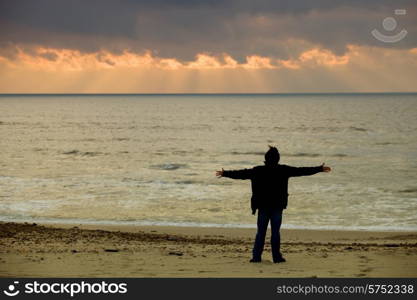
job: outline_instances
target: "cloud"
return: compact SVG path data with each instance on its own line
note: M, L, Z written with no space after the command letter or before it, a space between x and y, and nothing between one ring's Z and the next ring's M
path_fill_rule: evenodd
M247 56L244 62L239 62L230 55L214 56L202 53L197 55L192 61L182 62L176 59L154 56L151 52L143 53L125 52L116 54L103 50L91 53L85 53L77 50L52 48L17 49L13 59L0 55L0 92L7 93L189 93L229 93L320 92L376 92L415 91L415 78L417 78L417 48L409 49L387 49L374 47L349 45L345 54L337 55L328 49L314 48L303 52L295 58L284 60L258 56Z
M291 41L300 40L311 46L328 49L340 56L347 51L347 46L352 44L385 47L394 47L389 44L382 44L370 35L370 31L375 28L381 28L381 22L385 17L393 15L394 8L407 8L407 16L397 16L399 25L407 29L410 36L394 46L396 48L415 48L417 44L415 37L417 33L417 5L415 1L402 0L398 1L378 0L363 1L355 0L336 1L330 0L305 1L247 0L204 0L193 1L163 0L151 1L93 0L87 1L43 0L33 1L29 0L11 1L0 0L0 44L28 44L56 48L75 49L84 52L94 52L104 49L114 53L120 53L127 49L136 52L150 51L156 55L167 58L175 58L182 61L191 60L199 53L209 53L213 55L228 53L241 63L250 55L288 59L296 57L306 49L295 43L290 48Z
M223 69L246 69L250 70L259 69L278 69L282 68L297 69L308 67L344 65L349 62L349 55L338 56L326 49L315 48L302 52L297 58L285 60L276 59L254 55L247 56L244 62L240 63L230 55L225 53L219 56L215 56L205 53L198 53L192 61L182 62L174 58L162 58L154 55L149 51L142 53L136 53L126 50L121 53L115 54L106 50L86 53L77 50L40 47L23 47L15 46L10 49L0 54L0 61L12 68L27 68L36 70L53 71L80 71L121 68L144 69L150 69L173 70L184 69L205 70L210 69L214 70Z
M152 1L138 0L26 0L12 1L0 0L0 92L277 92L352 91L409 91L414 88L416 75L417 29L417 2L410 0L391 1L387 0L318 0L314 1L266 0L156 0ZM383 43L372 37L371 32L375 28L386 34L394 34L404 28L408 31L407 37L396 44ZM382 20L389 15L396 18L399 26L391 33L382 30ZM407 15L395 17L394 10L398 8L407 9Z

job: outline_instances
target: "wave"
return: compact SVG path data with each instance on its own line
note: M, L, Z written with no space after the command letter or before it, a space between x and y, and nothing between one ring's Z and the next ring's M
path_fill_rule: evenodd
M310 153L298 152L300 153L290 154L285 154L285 156L298 157L318 157L322 155L315 153Z
M312 157L310 158L319 157L346 157L349 155L341 153L329 154L308 153L302 152L298 152L300 153L290 154L283 154L283 156L296 157Z
M0 121L0 125L13 125L11 126L20 125L25 125L29 124L32 125L31 123L27 122L18 122L14 121L10 122L4 121ZM41 123L33 123L33 125L38 125Z
M366 128L351 126L348 128L354 131L367 132L368 130Z
M186 155L187 153L187 151L181 150L175 150L177 151L173 151L172 154L177 155Z
M394 142L378 142L374 144L377 145L383 146L387 145L400 145L404 143Z
M283 131L287 131L291 132L295 131L300 132L343 132L347 130L365 132L370 131L366 128L353 126L347 127L339 126L341 127L331 126L301 126L290 128L281 127L275 126L277 127L272 127L273 130ZM262 128L257 128L260 129Z
M338 154L333 154L328 156L335 157L346 157L349 155L341 153L336 153Z
M62 152L62 154L66 155L70 155L87 156L92 156L90 157L101 155L106 155L107 153L91 151L80 151L75 149L73 150Z
M400 193L417 193L417 188L406 188L408 189L404 189L397 191Z
M286 157L309 157L313 158L318 157L348 157L348 155L343 153L327 154L309 153L303 152L299 152L297 153L282 153L281 156ZM250 151L244 152L234 151L230 153L233 155L260 155L264 156L265 152L255 151Z
M174 183L179 184L195 184L199 182L192 180L179 180L181 181L177 181Z
M257 164L260 162L251 161L253 162L249 161L232 161L227 164L234 165L252 165Z
M176 181L156 180L151 180L143 181L131 178L124 178L123 181L135 181L145 185L156 185L160 186L164 185L169 186L174 188L176 184L177 185L185 185L202 183L204 182L200 182L193 180L180 180Z
M256 224L234 223L210 223L202 222L180 221L132 220L86 219L70 218L41 218L26 216L18 216L0 215L0 222L34 222L46 224L87 225L100 225L151 226L167 226L190 227L217 228L256 228ZM360 226L322 225L312 225L283 224L282 229L320 230L349 231L382 232L415 232L417 229L415 226Z
M232 151L231 154L234 155L264 155L265 153L266 152L256 151L245 151L241 152L237 151Z
M187 164L173 163L166 163L164 164L160 164L149 166L154 169L169 170L176 170L182 168L187 168L188 166Z
M157 125L150 125L152 126L147 126L146 128L154 130L154 129L159 130L166 130L171 129L173 128L169 126Z
M128 141L131 139L127 138L113 138L113 140L118 141Z

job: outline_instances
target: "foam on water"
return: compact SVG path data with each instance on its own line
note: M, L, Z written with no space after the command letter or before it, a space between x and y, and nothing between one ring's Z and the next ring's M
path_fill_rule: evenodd
M62 218L56 219L34 218L30 217L24 218L9 216L0 216L0 221L5 222L37 222L42 224L89 225L102 225L125 226L164 226L187 227L216 228L231 228L256 229L256 224L230 224L187 222L152 221L130 220L106 220L84 219L68 219ZM283 224L281 228L286 229L309 230L343 231L359 231L382 232L414 232L416 231L415 227L395 227L373 226L356 226L347 228L344 226L339 226L335 225L331 226L318 226L314 225L310 226L304 226L288 224Z
M176 170L180 168L186 168L188 167L187 164L175 163L166 163L162 164L149 166L152 168L166 170Z

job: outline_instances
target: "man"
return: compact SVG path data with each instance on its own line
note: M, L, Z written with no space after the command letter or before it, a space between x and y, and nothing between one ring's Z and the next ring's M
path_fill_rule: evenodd
M258 209L257 232L253 249L253 256L250 262L261 262L261 258L264 246L268 223L271 222L271 243L273 262L278 263L287 261L283 257L280 251L280 230L282 219L282 211L287 207L288 197L288 179L292 177L312 175L321 172L330 172L331 168L324 165L324 162L321 166L313 167L295 167L279 164L280 156L278 149L269 145L269 149L265 155L265 165L256 167L249 169L225 171L226 170L216 171L216 176L221 177L226 177L234 179L250 179L252 187L252 195L251 202L252 214L255 214Z

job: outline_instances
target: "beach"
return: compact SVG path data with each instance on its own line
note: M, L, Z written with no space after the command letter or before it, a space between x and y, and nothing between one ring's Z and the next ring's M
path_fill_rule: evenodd
M308 230L283 229L281 234L282 244L281 249L288 262L277 264L272 263L268 236L262 263L249 263L255 229L158 226L124 226L47 224L1 222L0 227L0 277L417 277L417 232L392 232Z

